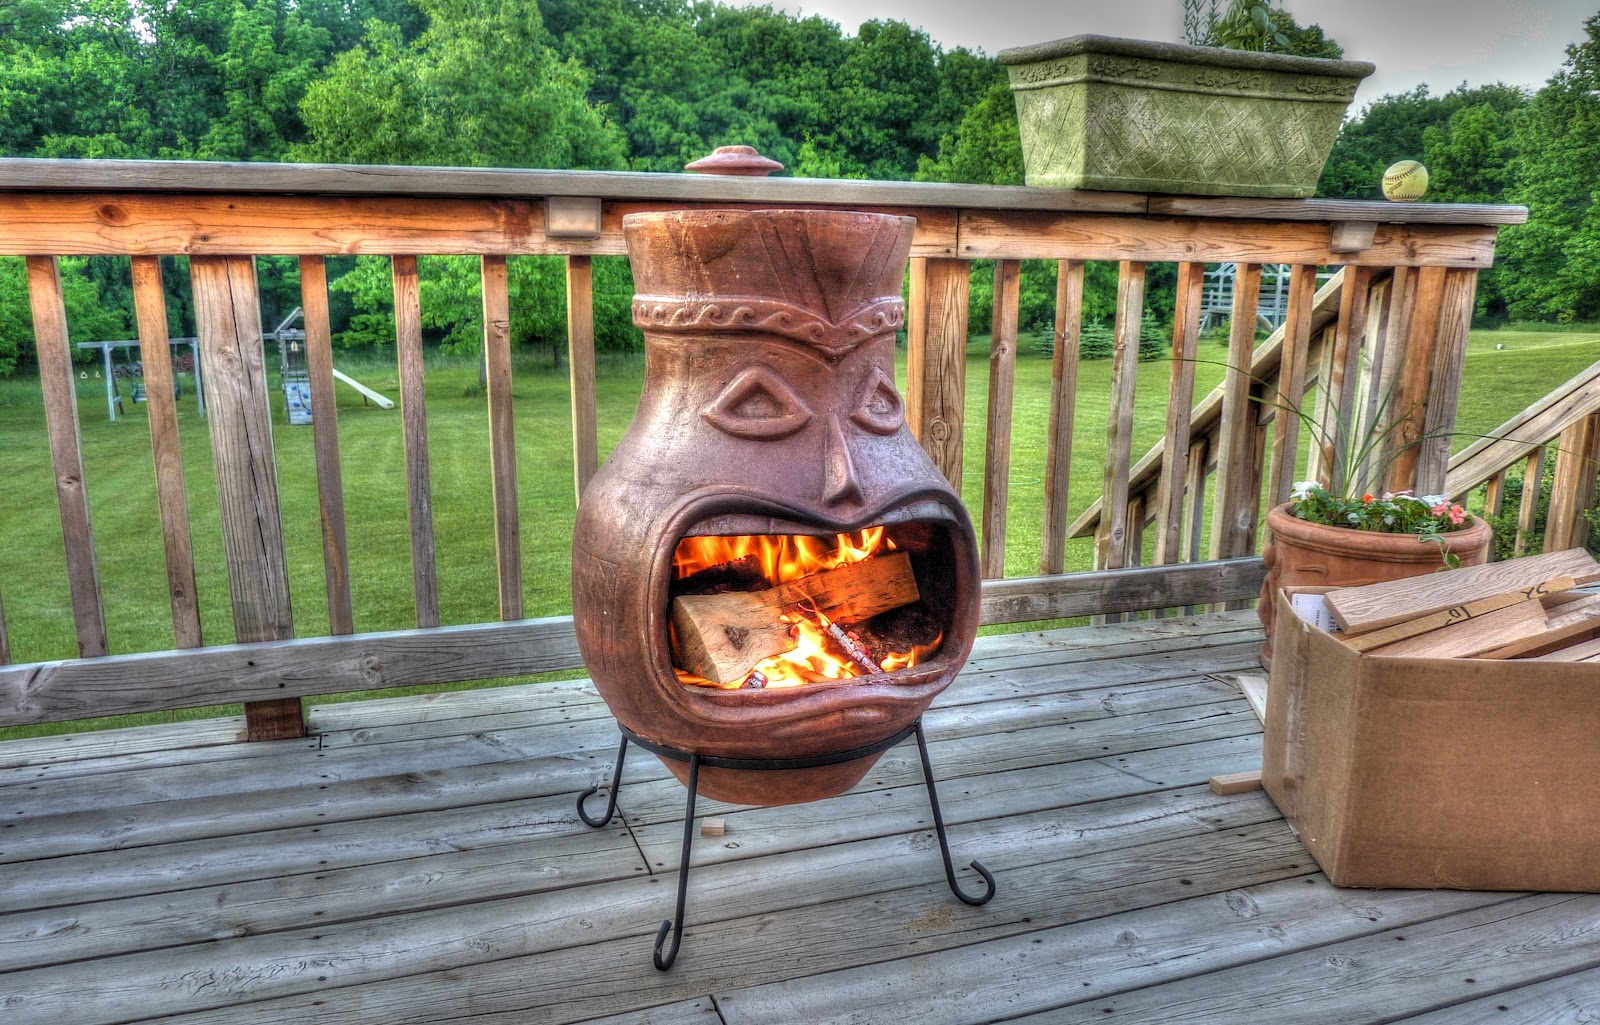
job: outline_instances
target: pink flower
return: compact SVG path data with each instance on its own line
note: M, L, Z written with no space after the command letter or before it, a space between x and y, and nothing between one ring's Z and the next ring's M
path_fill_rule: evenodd
M1467 514L1463 507L1458 504L1451 506L1448 511L1450 522L1454 525L1460 525L1466 518Z
M1450 503L1447 501L1442 501L1430 508L1430 514L1436 517L1442 517L1447 515L1450 510Z

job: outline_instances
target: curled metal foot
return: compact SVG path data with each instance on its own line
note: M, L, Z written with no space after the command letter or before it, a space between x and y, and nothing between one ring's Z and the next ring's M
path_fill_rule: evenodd
M968 905L981 906L990 901L997 891L993 875L977 860L972 861L969 866L985 880L985 892L978 896L972 896L963 891L957 880L949 846L947 833L940 806L930 760L920 718L915 725L915 732L933 819L949 888L957 898Z
M603 816L596 818L591 817L585 809L587 800L602 789L601 785L592 786L581 793L577 799L577 813L580 819L589 826L598 828L607 825L615 813L625 756L628 745L627 737L623 736L619 746L608 796L607 805Z
M663 922L657 936L653 957L654 966L662 972L671 968L681 945L691 850L694 831L694 820L700 763L700 755L692 754L690 758L683 840L681 848L675 915L673 920ZM663 945L671 933L671 947L663 954Z

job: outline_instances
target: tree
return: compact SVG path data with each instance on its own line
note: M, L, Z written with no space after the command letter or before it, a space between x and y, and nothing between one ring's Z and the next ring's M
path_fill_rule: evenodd
M1595 171L1600 165L1600 17L1599 13L1584 21L1585 41L1568 48L1566 62L1515 121L1512 144L1516 152L1515 180L1508 198L1529 208L1529 222L1506 230L1500 250L1507 282L1506 305L1511 316L1519 319L1600 320L1600 190Z
M1510 114L1526 106L1529 98L1518 88L1499 84L1473 88L1464 85L1435 98L1424 84L1405 94L1387 95L1374 102L1345 123L1333 147L1318 184L1318 195L1337 198L1381 199L1381 178L1386 167L1401 159L1423 159L1426 153L1428 129L1435 128L1437 144L1448 148L1450 119L1467 107L1485 107L1500 116L1499 129L1509 128ZM1463 121L1463 160L1468 139L1490 125L1482 112ZM1466 164L1454 164L1453 169L1465 178Z
M59 260L63 300L72 342L128 339L130 328L127 311L103 303L99 288L87 272L87 258L66 257ZM33 343L32 311L25 260L15 257L0 257L0 377L10 376ZM88 358L75 351L74 358Z

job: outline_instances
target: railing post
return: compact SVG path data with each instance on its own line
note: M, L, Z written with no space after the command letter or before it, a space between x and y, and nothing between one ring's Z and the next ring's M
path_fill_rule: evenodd
M340 636L354 633L354 625L336 401L334 386L330 323L325 261L321 256L300 257L302 304L308 378L311 391L313 436L322 527L325 576L330 632Z
M984 578L1002 578L1005 574L1005 554L1011 447L1012 413L1018 331L1020 287L1020 262L1015 260L1001 260L995 262L984 489L982 520L982 564Z
M58 265L54 257L30 255L26 262L39 366L78 649L81 658L108 654L108 649L98 569L85 477L67 322Z
M1252 542L1259 511L1259 488L1254 486L1260 472L1255 466L1257 417L1252 398L1252 368L1261 265L1239 264L1231 317L1229 350L1218 434L1216 495L1213 509L1211 559L1224 559L1252 554Z
M190 262L198 333L205 365L210 429L236 634L239 643L292 639L292 617L255 269L253 258L244 256L193 257ZM285 739L305 733L299 698L246 703L247 733L249 740Z
M1549 552L1585 545L1589 531L1589 522L1585 514L1594 507L1597 466L1600 462L1600 413L1593 413L1581 419L1561 433L1546 522L1543 550Z
M906 410L910 428L959 497L962 489L963 461L963 422L968 314L969 264L966 260L930 258L920 262L912 260L911 304L915 312L908 317L908 341Z
M1051 390L1046 445L1041 573L1059 574L1064 571L1065 547L1069 523L1070 471L1081 330L1081 316L1085 268L1082 261L1061 260L1058 266Z
M1190 433L1204 274L1204 264L1189 262L1180 265L1175 308L1166 427L1167 456L1163 461L1157 493L1154 563L1158 566L1182 562L1183 513L1189 477ZM1194 495L1188 495L1188 502L1198 501Z

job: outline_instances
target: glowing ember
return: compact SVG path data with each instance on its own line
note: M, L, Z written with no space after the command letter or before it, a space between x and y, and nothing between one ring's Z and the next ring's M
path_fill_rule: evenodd
M927 644L913 644L909 650L890 652L875 664L852 629L835 623L815 607L795 607L777 618L788 626L795 643L792 649L759 661L746 679L720 684L675 668L679 680L685 684L732 689L769 689L794 687L831 680L841 680L914 666L938 650L943 633ZM675 577L681 580L696 573L737 564L751 567L769 587L857 563L897 549L882 526L827 538L799 535L696 536L682 539L674 554Z

